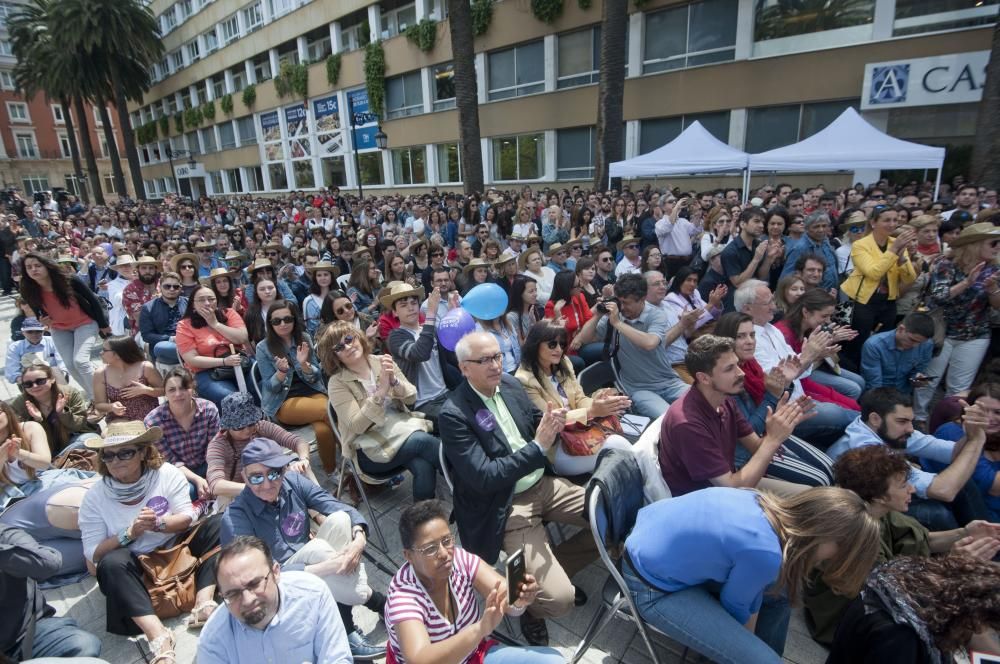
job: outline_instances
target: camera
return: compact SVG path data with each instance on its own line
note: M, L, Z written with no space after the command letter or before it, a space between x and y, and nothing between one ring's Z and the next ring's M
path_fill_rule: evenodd
M607 303L613 303L620 307L619 303L617 298L607 298L599 301L596 306L597 311L603 314L607 314L608 312Z
M824 332L831 333L835 332L834 331L834 326L829 323L825 323L820 326L820 330Z

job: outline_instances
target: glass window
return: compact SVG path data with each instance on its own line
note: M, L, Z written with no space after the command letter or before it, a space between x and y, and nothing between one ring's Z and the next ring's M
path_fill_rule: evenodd
M198 154L201 150L200 144L198 136L198 131L191 131L185 135L187 145L187 149Z
M211 84L214 98L219 99L225 95L225 78L224 74L219 74L211 78Z
M228 181L230 191L236 193L241 193L245 191L243 185L240 169L236 168L237 169L230 169L225 171L225 174Z
M558 36L558 76L557 87L562 88L598 82L599 76L600 46L601 32L600 26Z
M674 139L693 122L698 121L714 136L724 143L728 143L730 115L730 111L723 111L709 113L695 114L665 118L645 119L640 121L640 154L645 154L662 146Z
M329 36L327 36L307 45L307 54L310 62L317 62L325 60L332 52L331 41Z
M240 144L243 146L256 144L257 142L255 122L253 116L245 116L236 120Z
M273 163L267 166L271 185L271 189L279 190L288 189L287 173L283 162Z
M52 104L51 106L54 122L58 124L64 124L65 122L62 106L58 104ZM135 123L136 118L132 120Z
M290 11L294 8L294 0L267 0L272 20Z
M236 147L236 136L232 121L226 121L217 125L219 130L220 138L220 149L224 150Z
M542 41L536 41L509 49L488 54L488 66L489 100L498 100L544 91L544 50Z
M220 22L221 34L221 38L224 45L226 45L239 38L239 29L238 18L235 14Z
M758 41L814 33L834 29L870 24L874 17L875 0L856 0L832 2L786 2L772 0L755 3L754 28L754 38Z
M29 122L30 118L27 104L22 102L7 102L7 106L9 117L12 122Z
M454 63L446 63L434 66L432 70L434 78L434 110L441 110L455 107Z
M346 169L343 155L321 159L321 167L323 171L324 182L325 186L330 187L336 186L343 187L347 185Z
M14 136L16 144L18 156L22 158L28 158L33 159L38 158L38 153L33 133L27 133L15 132Z
M557 131L556 140L557 179L589 179L593 178L596 142L596 131L594 127L583 127L571 129L562 129Z
M270 66L270 62L268 53L265 53L255 59L253 63L253 67L257 83L269 80L272 76Z
M218 194L225 193L224 186L223 173L220 171L215 171L209 173L213 193Z
M951 29L993 24L996 20L996 6L1000 0L896 0L895 9L894 36L913 34L935 30Z
M213 127L200 130L203 152L206 153L216 152L218 149L215 137L215 132Z
M381 185L385 183L384 171L381 153L380 151L364 153L358 155L358 160L362 185Z
M116 193L114 178L111 173L106 173L102 176L104 192L107 193Z
M457 183L462 181L460 153L460 149L457 143L436 144L438 173L438 181L442 183Z
M256 2L247 7L242 10L245 28L248 33L260 28L263 24L263 16L260 2Z
M387 39L405 32L406 28L416 23L416 13L415 4L410 4L382 14L382 38Z
M48 178L44 176L27 176L22 180L26 194L31 196L35 193L49 190L49 185Z
M246 86L246 77L245 70L242 66L232 71L233 87L233 92L241 92Z
M170 63L172 72L175 72L180 69L184 68L184 61L182 51L179 49L172 52L169 56Z
M5 71L0 71L0 88L7 90L11 90L15 89L15 85L12 73L13 72L4 70Z
M735 58L735 49L738 0L704 0L690 4L645 14L645 29L647 37L644 44L643 73L649 73L730 60Z
M425 151L423 147L408 148L391 150L394 184L398 185L405 184L421 184L426 182Z
M493 138L494 176L495 180L519 180L538 179L544 176L544 135L540 133L515 136Z
M58 132L58 138L60 147L60 151L63 158L71 158L71 150L69 138L67 132Z
M197 38L189 42L186 46L188 55L188 59L192 62L196 61L200 59L200 49Z
M389 119L398 118L423 113L423 103L421 77L420 70L386 79L386 111Z
M745 151L752 153L757 153L797 142L800 110L800 105L788 105L759 108L748 109Z
M262 169L259 165L254 167L247 167L246 172L247 176L249 179L249 191L264 191L264 182Z
M309 160L299 160L293 162L293 169L295 181L295 187L301 189L311 189L315 187L315 178L311 159Z
M859 108L859 100L838 100L838 101L803 104L798 140L802 140L811 136L826 127L838 117L849 107Z
M202 34L204 40L206 53L210 53L216 50L219 45L215 28Z

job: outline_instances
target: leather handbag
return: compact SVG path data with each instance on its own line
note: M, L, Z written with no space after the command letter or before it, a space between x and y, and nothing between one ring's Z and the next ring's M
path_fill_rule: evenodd
M65 452L54 459L52 464L54 468L65 469L74 469L91 472L96 472L98 455L95 450L83 449L76 448Z
M615 434L623 434L623 430L618 416L611 415L599 418L595 418L584 424L576 423L566 426L561 433L563 450L570 456L591 456L600 451L608 435Z
M143 580L151 600L155 615L162 619L171 618L189 612L194 608L196 595L195 576L200 565L219 551L221 547L216 546L201 557L194 556L188 546L202 523L189 530L183 540L171 547L138 555L138 561L143 573Z
M244 353L236 351L234 345L231 344L227 346L217 346L214 357L219 358L224 358L235 354L239 354L241 359L240 367L245 371L249 370L252 363L249 357ZM235 367L229 366L212 368L211 373L213 381L226 381L235 380Z

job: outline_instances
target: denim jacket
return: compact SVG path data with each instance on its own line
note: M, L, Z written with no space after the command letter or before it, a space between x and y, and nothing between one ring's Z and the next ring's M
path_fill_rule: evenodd
M299 363L294 348L289 349L288 356L290 368L283 381L279 381L275 364L275 358L268 345L267 339L261 340L256 347L256 359L261 375L260 389L261 393L262 409L268 417L273 417L284 403L293 380L293 374L297 374L301 381L318 392L326 394L327 390L312 340L304 334L304 341L310 346L310 356L309 363L314 371L311 376L306 374Z

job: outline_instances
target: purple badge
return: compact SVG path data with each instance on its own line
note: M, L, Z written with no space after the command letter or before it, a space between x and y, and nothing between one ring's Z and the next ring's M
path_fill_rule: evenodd
M484 408L476 412L476 421L479 427L486 431L493 431L497 425L496 419L492 412Z
M155 512L158 517L163 517L169 512L169 503L163 496L154 496L147 502L146 506Z
M281 531L288 537L297 537L302 533L305 525L305 516L301 513L292 513L285 518L281 524Z

